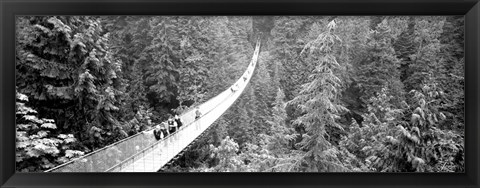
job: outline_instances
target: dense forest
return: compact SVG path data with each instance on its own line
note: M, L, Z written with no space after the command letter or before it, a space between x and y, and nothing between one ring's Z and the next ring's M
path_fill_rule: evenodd
M261 50L257 67L249 84L241 96L204 136L163 172L464 172L464 17L451 16L240 16L38 16L17 18L16 75L17 108L16 113L16 167L18 171L33 172L46 170L152 127L168 118L169 114L180 113L207 100L225 90L239 78L250 62L257 38L261 38Z

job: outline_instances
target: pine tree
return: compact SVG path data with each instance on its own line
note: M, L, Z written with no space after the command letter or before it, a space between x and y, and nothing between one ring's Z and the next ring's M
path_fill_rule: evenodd
M390 93L387 88L384 88L370 99L367 105L367 112L363 117L364 120L361 127L354 120L349 129L349 133L346 140L342 140L341 145L345 147L348 151L358 157L359 161L357 167L364 170L369 171L389 172L396 171L401 171L403 162L402 155L404 151L399 148L398 145L396 126L402 119L404 111L393 104L394 97L390 95Z
M458 159L456 156L463 154L463 138L455 132L441 129L439 125L448 118L440 107L445 98L444 94L432 78L427 79L428 84L423 85L421 90L414 90L411 92L413 101L417 102L409 110L409 115L411 118L407 126L401 125L397 126L400 133L399 146L404 152L403 159L408 165L404 166L404 170L417 171L437 172L441 171L448 172L458 171L463 169L463 159Z
M253 124L253 120L250 116L253 110L249 109L253 106L248 102L255 96L246 94L251 90L247 89L244 91L246 95L241 96L238 101L234 103L235 107L230 114L225 114L227 118L231 120L228 126L228 134L232 139L242 147L247 143L252 142L257 143L257 132L255 132L255 128Z
M275 93L270 75L266 69L267 65L264 58L260 54L256 69L253 73L249 89L253 92L250 94L254 95L250 98L249 105L250 106L246 108L250 111L251 116L248 116L252 119L252 123L255 128L255 132L258 134L266 134L269 128L267 125L268 117L270 116L274 93Z
M356 82L356 70L369 53L367 51L367 42L370 35L370 20L363 17L342 17L342 19L338 19L337 23L338 27L336 29L337 34L343 41L338 45L337 45L335 50L338 58L337 60L343 68L337 71L338 76L342 81L342 97L341 101L344 103L345 107L349 109L349 113L343 114L342 124L348 124L352 117L356 118L355 120L361 123L362 119L360 113L365 110L359 95L360 92Z
M250 44L247 44L246 38L249 28L249 17L214 17L209 20L209 26L204 28L211 32L212 43L210 48L207 53L210 61L208 62L207 67L210 73L207 77L206 84L204 89L208 92L207 98L212 97L224 90L234 83L243 73L246 69L249 61L253 52L253 49Z
M410 91L413 89L418 90L425 84L429 84L425 82L427 77L432 76L435 78L440 78L445 72L444 68L441 64L439 53L441 48L439 37L443 31L442 28L444 24L444 17L426 17L422 18L415 18L414 42L418 49L416 53L411 55L412 61L409 65L408 68L411 73L403 83L407 86L405 91Z
M210 74L210 69L213 62L217 55L217 51L213 50L214 34L210 29L214 27L211 18L197 17L177 17L178 25L175 27L180 38L180 49L182 52L182 58L180 59L179 76L179 93L177 98L180 102L185 101L195 101L202 102L208 99L206 96L209 92L206 88L208 87L207 79Z
M406 104L400 109L390 106L388 102L390 97L384 93L372 99L373 105L368 108L372 112L380 110L384 112L384 118L377 118L373 112L366 120L365 126L353 134L368 138L363 141L360 139L360 146L352 150L358 152L360 149L361 156L368 156L365 159L372 170L384 172L444 172L463 171L464 167L463 150L463 140L460 135L452 131L444 130L438 127L448 118L441 109L439 104L443 102L445 96L437 86L431 77L428 82L433 83L428 85L424 85L420 91L414 90L410 92L412 100L416 102L410 106Z
M113 27L109 30L112 34L110 36L113 54L113 57L122 63L122 74L119 75L125 84L124 90L124 94L121 98L121 106L118 118L124 121L132 120L139 109L140 106L148 106L148 102L146 98L146 88L143 84L142 77L142 73L138 68L136 61L141 53L152 39L147 33L150 29L148 22L149 19L145 17L135 17L129 16L127 17L115 17L109 19L105 18L107 23L103 23L109 27Z
M151 43L143 50L137 63L142 68L140 69L143 83L147 90L145 95L151 104L172 101L177 90L178 82L178 72L176 68L178 65L180 51L178 49L178 42L176 45L173 39L172 41L175 26L171 18L167 17L156 17L149 20L149 24L152 30L148 30L148 34L152 39Z
M417 46L414 42L414 32L415 24L414 17L409 17L407 24L408 26L398 37L395 41L393 45L394 48L398 59L402 62L401 63L400 67L401 73L400 77L401 81L405 83L405 80L412 74L410 69L408 69L412 61L411 56L412 55L416 53Z
M93 147L103 145L103 137L108 137L111 132L117 124L113 114L117 112L119 108L118 97L122 95L121 89L122 83L117 75L120 71L120 64L112 59L112 55L109 48L108 35L102 28L99 19L94 17L79 17L75 16L67 17L43 16L45 17L25 17L20 19L27 19L29 24L19 31L22 34L18 36L19 46L17 53L17 82L18 90L30 98L29 105L37 107L40 116L55 119L59 130L66 133L73 133L80 141ZM93 135L88 133L94 127L102 130L103 135L97 134Z
M345 171L337 157L338 150L329 141L327 131L327 127L331 127L339 129L343 129L341 125L335 121L339 118L339 112L346 109L338 103L338 96L341 92L336 89L341 86L341 81L337 76L333 74L334 70L340 68L334 55L333 47L340 39L333 33L336 26L334 20L327 25L327 31L320 34L317 38L306 45L303 52L307 54L307 61L315 63L316 67L309 77L310 82L304 84L298 96L293 99L290 103L297 105L304 114L295 120L295 124L304 124L306 128L307 133L300 144L302 145L302 149L306 152L303 158L304 162L300 167L305 171Z
M291 125L287 124L286 120L287 118L287 114L285 109L286 103L284 102L285 96L282 90L278 88L272 114L272 120L267 122L271 127L271 136L269 136L268 145L268 150L274 153L274 154L281 155L289 152L293 147L292 143L297 135Z
M281 72L280 80L281 86L284 90L287 100L291 100L298 92L299 88L296 82L305 83L308 75L304 75L302 67L303 63L298 63L298 52L300 52L305 44L303 40L298 40L303 37L298 36L300 35L304 35L307 20L303 17L298 18L288 17L275 17L275 26L272 30L273 42L273 56L280 61L280 74Z
M454 16L446 18L443 28L443 32L440 38L441 45L440 54L442 59L441 64L444 68L445 72L444 73L443 79L438 79L441 88L445 91L446 98L450 100L443 105L442 109L451 114L455 114L452 119L447 122L451 130L453 128L460 130L458 131L463 132L464 128L464 107L465 103L464 82L465 82L464 75L464 70L465 66L464 59L464 18L460 16Z
M400 81L400 74L399 70L400 64L399 60L395 56L395 52L392 46L391 42L393 39L390 28L386 19L384 19L370 34L370 39L367 43L367 51L368 55L359 66L357 73L358 74L357 83L362 92L362 97L360 97L365 105L367 104L371 97L374 97L383 88L387 87L392 96L396 98L395 104L399 104L402 100L403 85Z

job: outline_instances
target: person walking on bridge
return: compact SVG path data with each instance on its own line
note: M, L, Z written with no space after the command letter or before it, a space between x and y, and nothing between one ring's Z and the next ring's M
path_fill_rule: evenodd
M202 113L200 111L198 105L196 108L195 114L195 118L196 120L199 119L202 115Z
M200 128L200 119L202 115L202 113L200 111L198 105L196 108L195 114L195 118L196 130L199 130Z
M160 131L163 133L163 137L164 137L168 136L168 132L167 129L168 131L168 126L166 122L162 122L160 127Z
M169 133L171 134L177 131L177 124L173 119L171 116L170 117L167 122L169 127Z
M160 124L158 125L156 125L154 131L153 130L154 137L157 139L155 140L159 140L163 138L164 137L162 131L161 132L161 128Z
M237 82L236 84L231 87L231 91L234 92L235 92L239 89L238 84Z
M181 129L180 128L183 124L183 123L179 116L177 115L179 114L175 114L175 118L174 119L177 125L177 129Z

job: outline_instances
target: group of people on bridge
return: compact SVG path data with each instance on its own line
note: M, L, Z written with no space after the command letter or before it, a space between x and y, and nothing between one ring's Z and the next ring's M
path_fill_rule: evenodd
M153 132L154 136L157 140L161 140L169 135L174 133L178 131L184 124L182 120L180 118L178 114L173 115L175 116L170 115L167 121L156 125L154 130ZM199 107L196 107L195 116L195 120L199 119L202 115L199 109Z

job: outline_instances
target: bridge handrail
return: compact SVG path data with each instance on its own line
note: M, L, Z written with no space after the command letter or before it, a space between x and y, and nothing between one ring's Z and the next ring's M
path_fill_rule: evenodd
M144 158L147 154L161 143L164 142L169 142L166 140L172 137L181 131L178 131L173 134L168 136L161 140L155 142L145 148L137 153L127 158L121 162L106 170L110 172L112 171L116 172L121 171L124 166L135 163L138 158ZM254 55L251 62L247 67L244 73L233 85L238 84L242 82L246 85L250 79L252 73L254 72L250 70L254 68L254 66L258 56L259 50L259 42L255 49ZM230 89L226 89L221 93L217 96L225 95L224 99L220 100L214 105L210 106L210 110L205 113L204 116L211 112L226 101L233 94ZM196 120L183 127L185 128L189 126L193 126L197 120ZM249 76L248 80L243 80L244 76ZM198 135L200 134L205 131L201 131ZM201 118L197 121L199 121L203 118ZM207 104L206 102L202 104ZM210 99L213 100L214 98ZM199 136L194 136L197 137Z
M112 171L116 168L134 159L140 155L145 153L147 151L156 146L161 142L163 142L170 137L171 137L179 132L178 131L173 133L172 133L160 140L159 140L148 146L139 152L124 160L120 163L106 170L107 171ZM187 125L184 125L186 126L181 128L183 129L184 128L188 126L190 126L196 123L197 120L193 120L195 121L191 122ZM211 112L213 110L210 110L203 114L205 115ZM217 105L218 107L218 104Z
M144 131L139 132L133 135L123 139L115 142L104 147L72 160L55 167L44 172L53 172L61 169L62 168L80 161L89 157L100 153L101 152L119 145L125 142L134 140L133 139L137 138L141 139L140 135L141 136L145 136L147 132L153 131L153 128L150 128ZM224 101L228 97L229 89L227 89L222 92L206 101L198 106L199 108L204 110L204 115L208 113L213 109ZM155 141L151 144L147 144L147 146L143 147L140 152L138 152L133 155L122 160L122 163L128 159L138 155L139 153L148 149L178 132L179 131L195 122L195 120L188 122L184 121L186 125L179 130L173 134L170 134L166 137L159 141ZM233 84L235 85L242 81L242 79L247 73L250 69L250 65L254 66L256 59L259 50L257 50L260 44L258 40L257 43L252 60L244 74ZM180 115L183 121L184 120L192 118L186 115L194 112L195 108L191 108ZM111 167L107 169L111 169L118 165L118 164ZM218 100L221 97L226 98L222 100ZM216 103L214 103L215 101L220 101Z
M46 172L52 172L58 169L76 162L92 155L96 154L125 142L133 139L139 136L145 135L146 131L147 132L153 131L154 128L149 128L149 129L137 133L128 137L115 142L99 149L82 156L76 158L72 160L45 171ZM203 103L198 106L202 106L205 104L215 100L216 99L221 96L221 95L224 91L219 94L215 96ZM187 114L194 112L195 108L191 108L180 115L178 116L182 117L186 115ZM189 125L193 122L191 122L187 124ZM172 135L173 134L169 134L168 136ZM164 123L166 122L165 120Z

